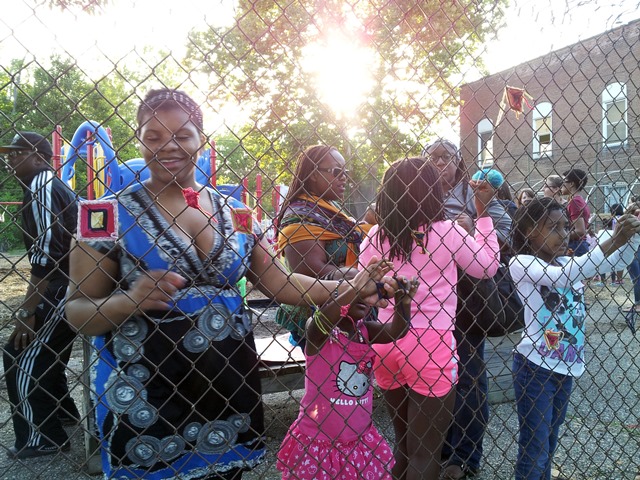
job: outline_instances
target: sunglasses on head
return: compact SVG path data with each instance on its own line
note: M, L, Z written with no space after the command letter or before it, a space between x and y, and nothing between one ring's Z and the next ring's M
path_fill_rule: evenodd
M329 172L334 177L345 176L349 176L350 172L350 171L342 167L320 168L318 166L317 170L323 172Z

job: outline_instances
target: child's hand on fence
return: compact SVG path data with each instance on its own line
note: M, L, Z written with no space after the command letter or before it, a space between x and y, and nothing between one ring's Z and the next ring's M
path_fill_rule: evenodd
M486 208L498 191L486 180L471 180L469 183L474 191L475 197L476 208L478 211L478 217L485 216L486 212Z
M397 283L397 289L394 296L395 300L395 305L397 306L401 304L407 306L409 306L414 297L419 285L419 281L417 277L412 277L410 280L403 276L396 276L395 279Z
M379 260L374 255L365 268L358 273L349 283L356 292L357 297L369 304L376 305L380 305L380 301L385 305L387 304L386 300L392 296L395 290L395 286L390 284L393 279L384 276L392 269L393 264L385 259Z
M496 194L496 189L486 180L470 180L469 183L473 190L475 195L475 198L481 200L484 204L488 204Z
M142 312L152 310L170 310L172 307L171 303L176 292L185 286L187 282L185 278L174 272L166 270L151 270L142 275L133 282L128 292L129 297L133 299L137 305L137 310Z
M461 213L456 217L455 221L457 224L470 234L472 234L474 226L472 217L465 213Z
M625 212L625 214L631 214L637 217L640 217L640 204L634 202L628 206Z
M614 244L618 247L624 245L632 236L640 231L640 219L634 215L630 214L625 214L618 218L612 237Z

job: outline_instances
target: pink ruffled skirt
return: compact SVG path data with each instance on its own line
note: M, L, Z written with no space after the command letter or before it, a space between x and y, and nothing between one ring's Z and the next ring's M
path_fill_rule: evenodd
M331 480L341 479L358 480L362 479L367 480L392 479L391 470L395 463L391 447L372 424L368 430L361 435L360 439L351 442L331 441L313 438L296 431L289 431L282 444L277 456L277 467L282 473L282 479L303 480L318 480L322 479Z

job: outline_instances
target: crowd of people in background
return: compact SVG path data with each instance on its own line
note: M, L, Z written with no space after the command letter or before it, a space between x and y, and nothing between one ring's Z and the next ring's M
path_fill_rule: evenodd
M96 357L92 367L93 412L101 449L103 471L108 478L239 479L266 458L264 414L251 317L238 286L242 278L280 304L277 319L306 357L305 390L298 416L277 453L277 467L285 479L459 479L475 477L482 469L483 439L489 422L488 383L484 354L486 335L467 332L459 326L475 322L477 313L465 307L461 284L493 277L501 264L508 267L525 307L525 327L514 353L513 370L519 426L516 480L548 479L575 377L584 373L585 314L582 282L609 271L618 284L626 267L634 284L634 306L625 314L631 327L640 311L640 200L634 198L626 208L616 205L602 235L589 247L590 210L584 192L589 175L578 167L546 178L541 193L524 187L514 196L506 181L497 187L485 179L473 180L456 144L443 138L429 143L420 156L391 161L375 199L360 222L348 215L342 205L349 178L346 160L334 146L312 145L299 154L291 185L277 219L277 258L245 205L195 181L196 161L206 142L201 107L185 93L167 88L149 92L138 108L136 136L151 178L106 198L77 206L75 195L55 176L50 164L51 146L43 136L21 131L10 145L0 147L25 192L23 226L32 269L26 296L15 316L15 330L4 350L5 373L16 440L8 456L23 459L69 451L69 440L61 424L81 417L69 394L64 373L75 331L91 336ZM383 437L372 422L373 378L382 393L394 431L393 442ZM92 222L110 217L111 236L97 238L76 232L78 211Z

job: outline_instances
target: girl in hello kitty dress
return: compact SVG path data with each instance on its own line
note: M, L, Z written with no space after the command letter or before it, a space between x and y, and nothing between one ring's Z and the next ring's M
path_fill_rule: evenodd
M391 479L391 472L394 462L392 450L371 421L373 396L371 385L374 354L371 343L389 343L405 335L409 327L410 304L418 285L417 279L385 278L385 283L397 288L395 295L395 315L392 322L385 324L374 321L363 321L371 308L362 301L377 286L380 296L384 294L384 287L380 280L384 271L389 269L387 262L369 263L369 270L362 271L350 282L352 288L324 304L306 323L306 360L305 393L302 399L299 416L290 428L278 454L277 468L281 471L283 479L313 480L358 479Z

